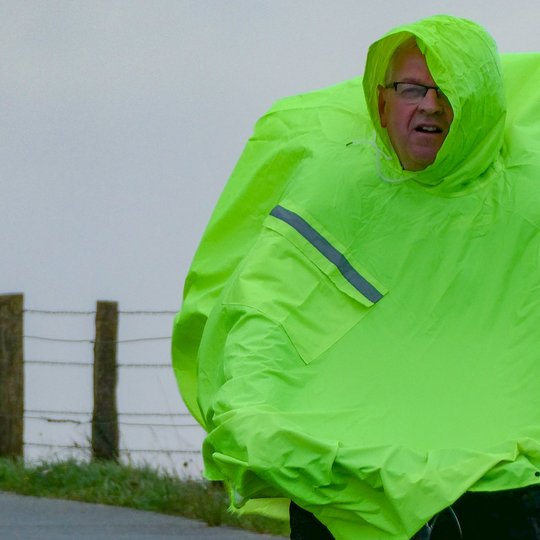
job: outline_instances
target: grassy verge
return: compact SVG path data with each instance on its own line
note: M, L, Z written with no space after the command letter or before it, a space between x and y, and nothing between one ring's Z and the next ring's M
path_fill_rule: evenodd
M21 494L74 500L128 507L203 520L212 526L225 525L285 536L289 535L286 523L259 516L237 516L227 510L228 505L227 496L221 484L190 480L181 480L171 475L148 468L133 467L104 462L81 463L76 461L56 462L47 462L34 465L25 465L23 461L0 459L0 490L9 491Z

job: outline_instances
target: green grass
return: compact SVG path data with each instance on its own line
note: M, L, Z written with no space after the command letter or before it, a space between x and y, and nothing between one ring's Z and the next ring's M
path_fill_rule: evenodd
M283 522L260 516L239 516L228 511L228 499L222 484L191 480L181 480L174 476L145 467L135 467L106 462L93 462L87 463L75 461L53 462L45 462L33 465L26 464L21 460L0 459L0 490L26 495L66 499L128 507L202 520L212 526L226 525L279 535L288 536L288 525Z

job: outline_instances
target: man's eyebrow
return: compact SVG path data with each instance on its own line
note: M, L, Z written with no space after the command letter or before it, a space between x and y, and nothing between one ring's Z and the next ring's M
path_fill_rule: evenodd
M404 82L422 85L425 86L438 86L433 80L434 84L428 83L430 82L423 81L417 78L411 77L404 77L400 79L396 79L396 82Z

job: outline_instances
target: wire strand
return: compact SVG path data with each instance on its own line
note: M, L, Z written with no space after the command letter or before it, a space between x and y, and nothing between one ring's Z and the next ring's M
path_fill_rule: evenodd
M178 417L189 417L193 416L189 412L179 413L147 412L139 412L131 411L129 412L119 412L118 416L135 417L171 417L169 418ZM77 415L81 416L88 415L92 415L92 411L80 411L58 410L29 409L25 409L24 413L35 414L69 415Z
M80 339L58 338L52 338L44 336L27 335L23 335L23 339L28 339L52 342L75 343L95 343L95 340L91 339ZM132 343L150 341L160 341L165 340L170 341L172 336L157 336L155 337L148 337L127 339L113 340L101 340L100 343L105 344L115 343L118 344Z
M24 360L24 364L39 365L55 365L59 366L82 367L93 367L93 362L68 361L52 360L40 360L33 359L29 360ZM170 368L172 367L171 363L159 363L154 364L148 363L118 363L116 367L123 368Z
M43 341L52 342L75 343L94 343L94 340L84 339L79 339L57 338L52 338L44 336L24 335L22 337L25 339L29 339Z
M25 364L37 365L41 364L44 365L56 365L78 367L92 367L94 363L90 362L68 361L41 360L24 360Z
M23 313L29 314L46 315L71 316L71 315L80 316L87 316L96 314L95 310L91 311L69 310L53 310L31 309L24 309Z
M177 423L173 424L140 422L124 422L121 421L117 422L119 426L151 427L164 427L168 428L191 427L198 427L199 425L193 422L191 423ZM66 423L80 425L88 425L92 423L92 420L83 420L63 419L51 418L43 416L26 415L23 417L27 420L36 420L51 423L59 423L57 424ZM112 423L110 422L98 422L101 423Z
M161 453L188 454L197 455L201 454L201 450L189 449L152 449L136 448L134 449L119 449L120 454L145 453ZM22 443L26 446L56 448L73 449L90 451L92 447L79 445L77 444L69 445L46 443L41 443L30 441Z
M24 309L23 313L34 315L72 316L88 316L96 314L96 310L87 311L81 310L55 310L33 309ZM128 315L148 315L152 316L165 315L174 315L178 313L178 310L119 310L117 314Z

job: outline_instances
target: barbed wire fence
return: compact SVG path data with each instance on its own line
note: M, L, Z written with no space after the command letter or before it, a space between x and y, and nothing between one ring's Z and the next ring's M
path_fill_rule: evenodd
M200 441L201 433L200 428L187 410L171 410L170 406L157 410L147 407L137 410L125 410L121 406L114 421L120 431L119 458L131 463L150 462L184 475L199 476L201 469ZM58 455L87 459L92 456L93 442L89 436L96 404L93 411L86 407L24 407L22 417L24 424L23 454L27 457L31 453L35 455L48 451ZM10 315L0 308L0 349L6 352L4 345L10 341L20 342L24 351L29 344L38 344L33 349L40 351L39 344L51 344L56 347L62 347L72 344L84 344L96 346L97 337L72 338L68 335L52 336L43 331L40 336L36 332L13 335L13 328L4 323ZM89 380L95 363L90 359L84 359L78 354L68 360L46 357L34 352L29 358L20 358L27 376L34 369L60 370L64 378L68 370L81 370ZM143 388L147 385L150 375L160 372L172 376L171 363L158 354L158 361L115 361L118 369L118 385L121 389L125 374L129 373L131 377L137 377ZM49 320L88 319L97 317L97 310L73 310L35 309L21 309L21 317L27 318L44 317ZM171 335L138 335L106 342L115 346L160 343L170 344ZM172 310L118 310L118 315L122 320L130 318L167 317L171 319L176 312ZM0 398L0 420L2 428L13 423L21 411L14 411ZM63 440L47 435L51 428L63 428ZM0 350L0 378L4 379L5 371L9 368ZM147 435L124 436L125 431L145 430ZM145 441L147 444L134 444L132 440ZM72 435L66 434L66 428L72 430ZM160 396L156 394L154 402L158 402ZM0 443L0 455L3 447L7 445ZM114 420L101 420L106 424ZM0 439L4 438L1 429ZM1 298L16 296L8 295Z

